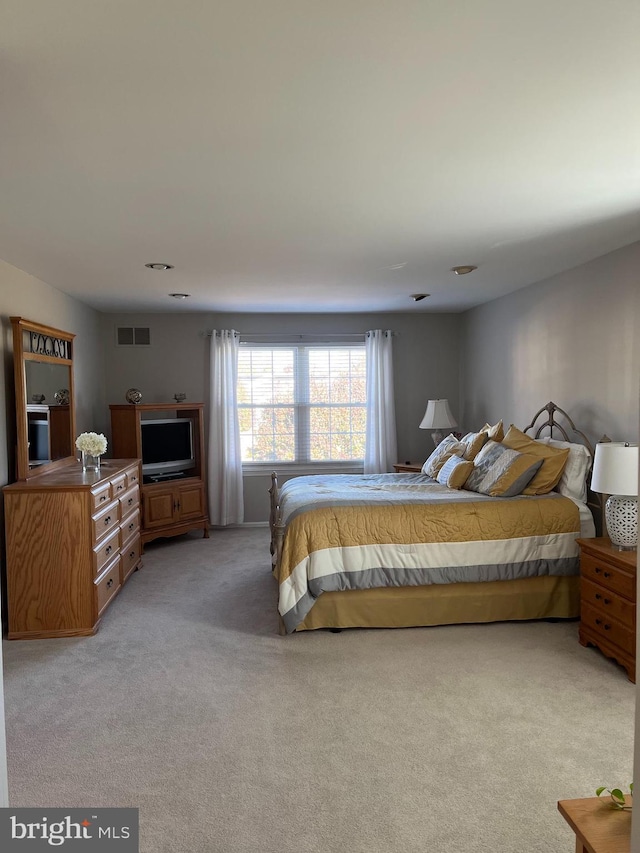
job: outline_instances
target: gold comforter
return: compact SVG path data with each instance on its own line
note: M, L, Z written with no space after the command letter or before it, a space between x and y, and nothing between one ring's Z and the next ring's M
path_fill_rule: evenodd
M287 631L295 631L323 591L502 580L548 575L565 575L578 573L578 551L575 540L580 528L578 508L573 502L554 493L536 497L493 498L469 492L451 490L422 475L409 474L302 476L285 482L280 495L281 521L286 524L282 553L276 571L279 584L279 610Z

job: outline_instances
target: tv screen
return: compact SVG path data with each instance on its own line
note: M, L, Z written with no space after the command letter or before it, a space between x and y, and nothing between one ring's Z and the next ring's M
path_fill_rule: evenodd
M147 475L169 473L177 473L194 466L195 462L193 450L192 424L190 419L180 418L141 421L142 459L143 473Z
M29 419L28 426L29 458L29 462L45 462L49 461L49 425L46 419L33 420Z

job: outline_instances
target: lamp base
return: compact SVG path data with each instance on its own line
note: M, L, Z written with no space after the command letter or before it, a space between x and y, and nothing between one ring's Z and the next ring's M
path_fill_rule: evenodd
M432 432L432 436L434 443L434 445L437 447L443 439L443 433L439 431L434 431Z
M638 519L637 498L629 496L612 495L608 499L605 506L605 515L607 531L612 544L620 550L633 550L637 549Z

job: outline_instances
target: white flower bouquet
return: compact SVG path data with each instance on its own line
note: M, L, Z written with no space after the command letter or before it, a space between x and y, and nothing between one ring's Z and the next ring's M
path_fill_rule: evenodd
M107 442L106 437L102 434L98 434L94 432L85 432L78 436L75 443L77 449L89 455L98 457L104 454L107 449Z

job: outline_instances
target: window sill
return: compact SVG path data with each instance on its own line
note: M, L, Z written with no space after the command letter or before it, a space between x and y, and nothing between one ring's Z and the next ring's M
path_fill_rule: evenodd
M282 462L272 462L270 463L243 463L243 477L264 476L269 476L275 471L281 477L317 474L363 474L363 463L351 462L296 463Z

